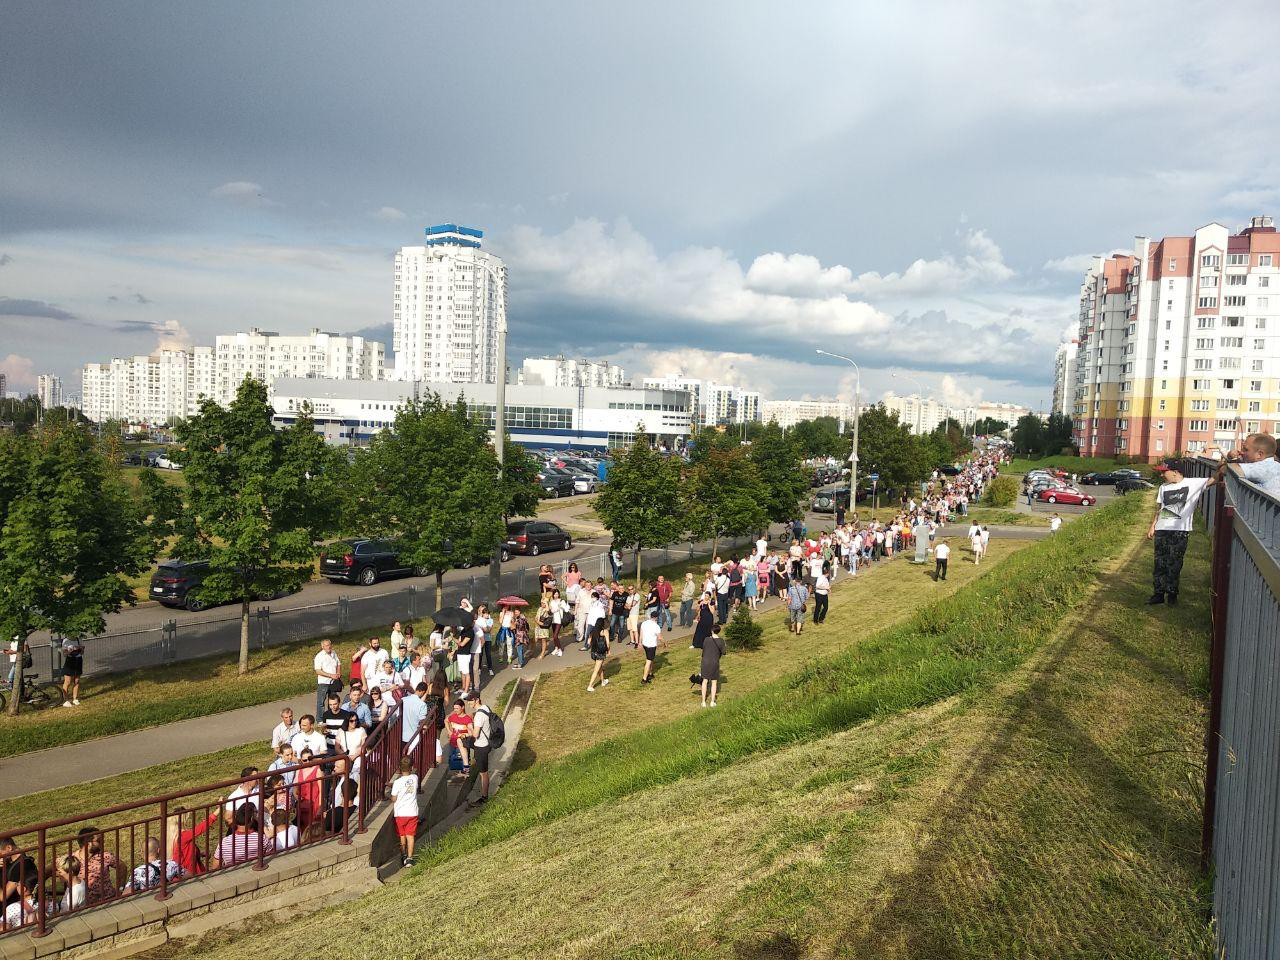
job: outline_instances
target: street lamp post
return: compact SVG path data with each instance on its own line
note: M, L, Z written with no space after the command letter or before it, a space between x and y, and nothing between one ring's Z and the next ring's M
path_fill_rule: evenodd
M495 384L495 407L494 446L498 467L500 485L504 469L505 451L505 391L507 372L507 325L505 311L505 285L495 271L490 271L494 275L495 285L501 294L500 315L497 325L497 360ZM491 555L489 567L489 589L495 602L501 595L501 568L503 545L501 540L495 546Z
M821 349L816 349L818 354L845 361L854 367L856 376L855 383L855 398L853 414L853 439L850 460L851 477L850 486L850 507L856 520L857 508L856 504L859 455L860 390L860 368L854 360L848 357L831 353Z

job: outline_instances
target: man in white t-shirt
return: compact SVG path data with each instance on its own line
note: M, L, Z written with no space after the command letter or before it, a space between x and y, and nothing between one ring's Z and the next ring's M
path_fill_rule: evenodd
M321 715L324 710L330 686L333 682L340 679L338 655L333 650L332 642L328 637L321 640L321 651L315 656L313 665L316 676L316 716Z
M273 730L271 736L271 743L272 749L276 756L280 755L283 747L291 743L292 739L299 731L299 725L294 722L292 709L286 706L280 713L281 721Z
M640 642L646 658L641 683L646 684L651 682L654 663L658 646L662 639L662 632L658 617L660 612L656 609L652 609L649 617L640 626Z
M418 795L419 778L412 770L412 761L406 756L400 762L398 775L392 780L390 793L393 800L393 816L402 851L401 866L410 866L414 864L414 844L419 821L419 810Z
M714 577L714 584L716 592L717 616L717 622L723 624L727 621L729 606L729 577L722 568Z
M1217 483L1217 477L1184 477L1176 467L1162 465L1155 468L1157 473L1164 475L1165 482L1156 492L1156 514L1147 533L1147 540L1155 540L1155 562L1152 573L1152 593L1147 600L1147 604L1178 603L1178 582L1183 572L1183 562L1196 514L1196 505L1206 489Z
M390 659L389 654L381 646L379 637L370 638L368 646L362 649L359 653L361 676L364 682L366 691L376 685L380 676L382 663Z
M1062 519L1058 514L1054 513L1049 523L1051 534L1056 534L1060 528L1062 523Z
M947 576L947 570L950 547L945 541L939 541L934 549L935 563L935 582L940 580L945 581Z
M1179 588L1179 583L1186 547L1193 524L1196 504L1207 488L1217 482L1219 478L1186 478L1174 466L1162 465L1154 469L1163 475L1164 483L1156 492L1157 512L1146 536L1154 541L1153 594L1146 603L1153 605L1167 602L1176 605Z
M767 554L768 548L768 541L763 535L756 541L755 548L756 557L763 557Z
M304 749L310 749L314 757L318 757L327 752L327 742L324 734L315 729L313 715L303 715L300 719L298 733L294 735L291 742L295 755L300 758Z

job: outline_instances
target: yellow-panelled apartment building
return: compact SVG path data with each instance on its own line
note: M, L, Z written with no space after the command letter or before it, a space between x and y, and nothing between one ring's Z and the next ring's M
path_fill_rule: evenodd
M1214 222L1185 237L1136 238L1133 253L1096 257L1081 286L1073 414L1075 440L1083 456L1111 456L1121 454L1154 462L1178 452L1197 452L1216 445L1227 448L1248 432L1276 432L1280 422L1280 240L1270 217L1256 217L1236 234Z

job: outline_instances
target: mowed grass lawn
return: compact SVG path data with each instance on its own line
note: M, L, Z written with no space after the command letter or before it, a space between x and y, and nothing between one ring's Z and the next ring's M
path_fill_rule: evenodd
M798 638L788 631L781 609L757 614L764 631L762 648L751 652L730 651L722 660L721 705L797 669L806 661L850 648L862 638L913 614L921 604L953 594L978 576L997 569L999 561L1032 542L1023 540L991 540L991 552L981 565L973 565L968 548L959 548L960 538L952 538L953 553L947 581L933 582L933 563L916 567L904 556L874 564L855 578L839 577L833 590L827 622L819 627L809 622ZM570 754L608 738L699 711L700 698L687 679L699 670L701 651L690 649L687 637L658 652L653 683L642 686L643 654L630 648L606 661L605 674L611 684L588 695L584 688L593 668L588 665L540 675L532 709L523 730L516 765L518 769Z
M1142 509L1120 502L1011 557L991 576L828 659L725 705L637 731L514 776L474 823L445 837L403 881L344 906L243 936L221 933L191 946L209 957L291 958L301 937L322 928L333 960L365 956L368 931L377 929L379 949L399 956L446 953L465 943L469 958L691 958L893 957L902 958L1194 957L1211 955L1197 882L1197 772L1205 679L1204 542L1197 542L1182 606L1151 611L1140 605L1150 579L1150 547L1141 538ZM470 899L466 910L405 910L450 889L498 890L502 895Z

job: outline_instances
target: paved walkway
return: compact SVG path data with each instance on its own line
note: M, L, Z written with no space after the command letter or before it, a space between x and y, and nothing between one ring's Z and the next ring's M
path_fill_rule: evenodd
M266 743L284 705L292 706L295 717L314 711L314 691L288 701L278 701L45 750L31 752L0 760L0 800L123 774L158 764L231 748L259 739ZM562 658L549 655L543 660L531 660L521 672L505 665L493 678L483 677L482 697L497 698L509 680L563 669L589 662L589 655L576 647L567 648ZM1047 529L1012 526L991 527L993 537L1015 539L1039 539L1049 534ZM963 521L949 525L948 538L964 538ZM677 628L667 636L674 640L690 636L690 628ZM774 609L779 603L774 598L761 605L762 610ZM845 574L833 585L838 588L853 581Z

